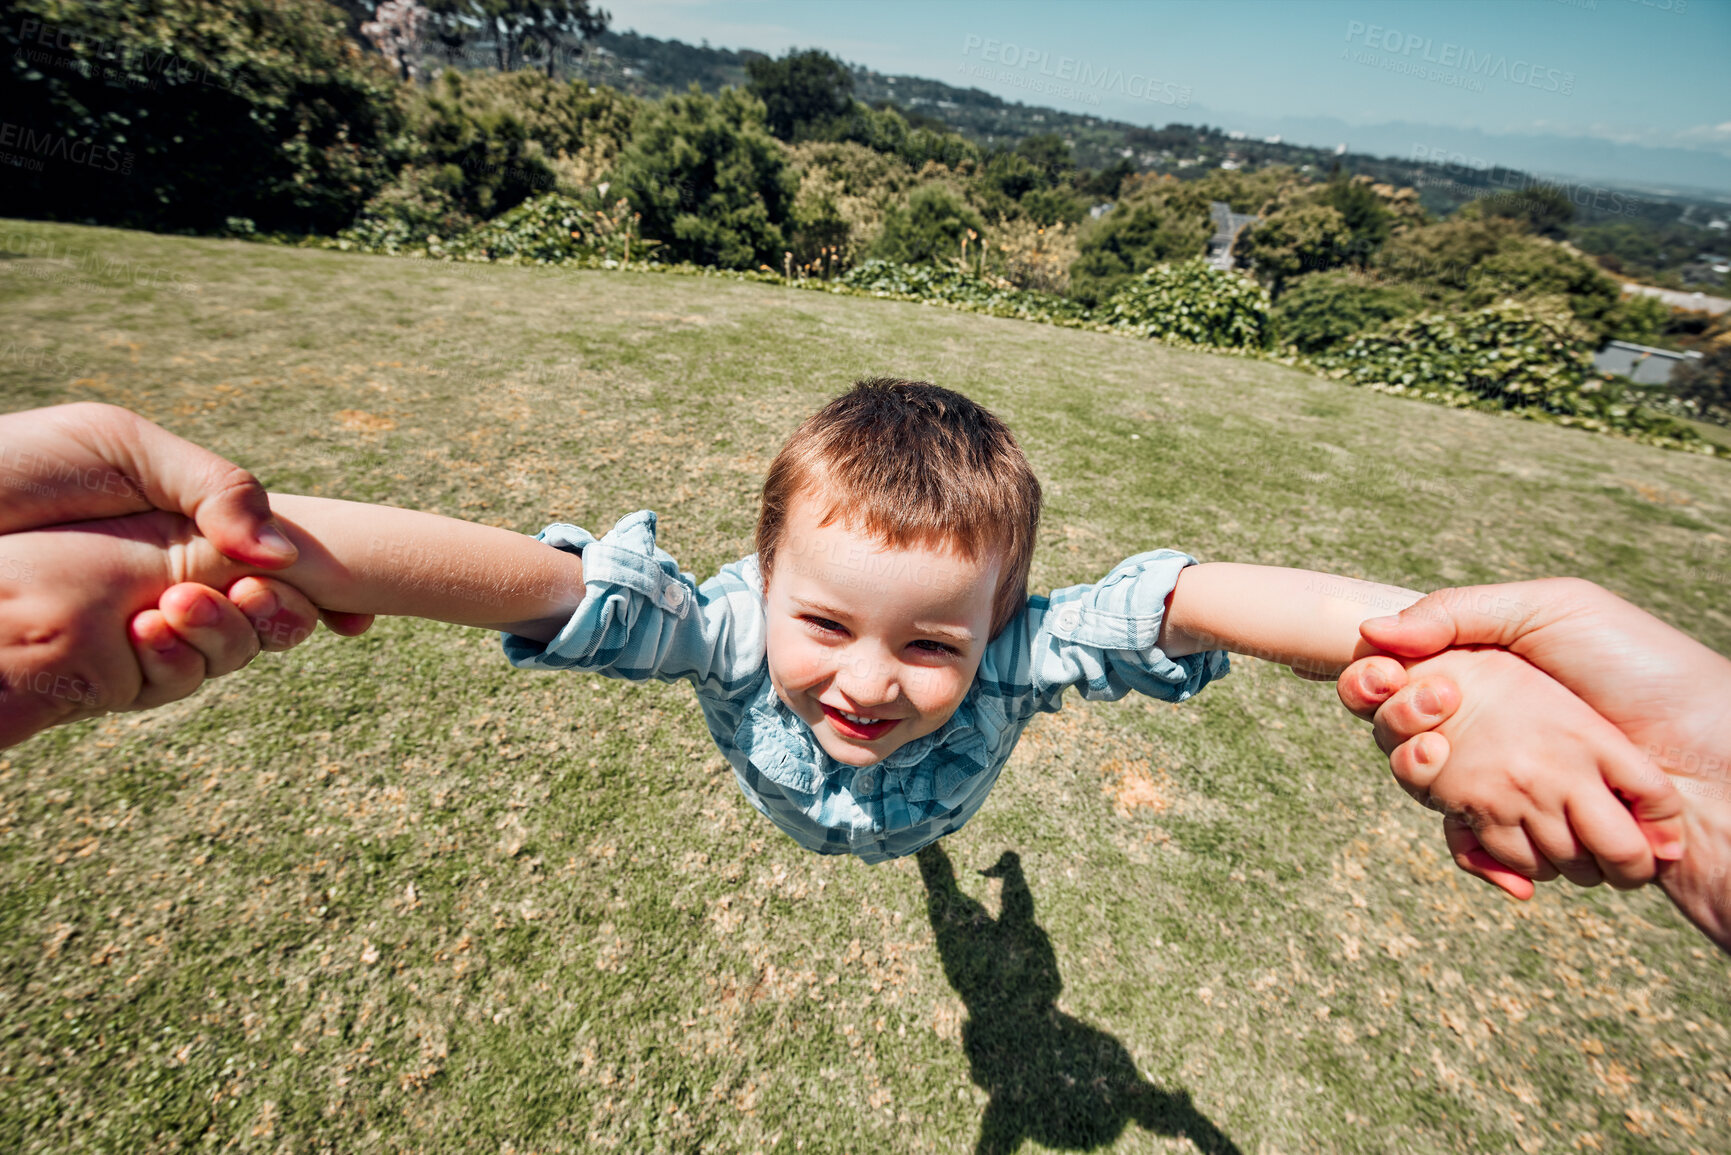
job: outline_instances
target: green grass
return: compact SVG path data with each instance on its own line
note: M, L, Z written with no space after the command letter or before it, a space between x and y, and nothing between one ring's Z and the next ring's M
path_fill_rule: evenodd
M936 854L875 868L800 852L741 799L686 690L513 671L490 634L393 619L359 640L321 636L162 710L53 730L0 759L0 1148L11 1151L932 1151L1081 1149L1242 1151L1731 1150L1727 966L1657 895L1547 888L1520 906L1453 870L1434 816L1413 806L1332 692L1250 659L1192 703L1073 704L1031 726L988 806ZM661 511L662 544L700 577L748 551L762 469L797 420L858 376L920 376L970 393L1012 422L1049 490L1035 588L1092 580L1129 553L1169 544L1210 559L1298 565L1426 587L1571 572L1601 582L1724 651L1731 482L1726 463L1589 434L1377 396L1266 363L910 305L678 277L451 266L16 222L5 229L155 270L150 285L36 257L0 262L8 329L7 409L83 398L118 402L251 467L272 487L418 506L529 531L558 518L600 530L638 507Z

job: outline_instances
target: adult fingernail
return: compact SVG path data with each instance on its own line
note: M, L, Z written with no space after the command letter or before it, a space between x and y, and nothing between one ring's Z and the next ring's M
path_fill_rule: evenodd
M172 632L165 630L159 636L152 638L150 644L156 652L165 654L175 649L179 644L179 640Z
M1362 675L1362 684L1367 694L1379 698L1386 697L1389 693L1391 688L1387 678L1380 672L1371 669L1365 671Z
M204 628L216 624L220 617L218 606L208 597L201 596L188 607L185 617L188 624L196 628Z
M273 521L265 524L257 533L257 540L270 551L283 555L293 555L296 549Z
M1680 860L1683 856L1684 852L1683 844L1679 841L1673 841L1663 844L1654 852L1658 858L1670 861Z
M1441 704L1435 692L1426 686L1415 691L1412 701L1414 709L1422 715L1431 716L1439 715L1441 711Z

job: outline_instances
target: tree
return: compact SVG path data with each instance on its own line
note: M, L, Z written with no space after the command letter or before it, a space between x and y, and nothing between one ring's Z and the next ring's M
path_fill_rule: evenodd
M1058 183L1074 170L1075 166L1069 142L1058 133L1043 133L1026 137L1017 143L1014 153L1030 162L1041 174L1041 183L1048 187Z
M1317 202L1338 211L1350 235L1346 248L1345 258L1362 267L1367 264L1371 255L1389 239L1392 231L1392 217L1373 191L1369 179L1363 177L1347 180L1338 175L1325 186Z
M1575 209L1567 194L1559 190L1541 185L1490 194L1469 205L1470 211L1486 217L1499 217L1519 222L1536 235L1562 240L1575 215Z
M1335 208L1321 204L1299 203L1271 214L1242 233L1234 251L1267 280L1271 293L1278 298L1286 282L1301 273L1325 270L1346 263L1351 254L1351 232L1343 215Z
M1119 195L1120 187L1127 178L1135 174L1136 170L1128 159L1121 158L1112 165L1093 174L1084 174L1078 178L1077 185L1079 191L1091 196L1110 199Z
M429 0L429 6L441 41L452 51L460 50L471 38L486 37L493 39L498 71L507 72L515 69L525 60L525 48L532 47L543 53L547 76L552 79L561 50L573 42L580 46L607 30L611 15L586 0Z
M1089 228L1079 243L1079 258L1071 266L1071 296L1090 305L1098 305L1139 274L1157 264L1198 256L1203 251L1213 228L1206 211L1160 193L1133 201L1127 199Z
M1298 277L1289 284L1274 311L1281 343L1294 345L1307 354L1324 353L1360 334L1370 333L1390 321L1418 313L1425 306L1422 296L1407 287L1377 284L1352 271L1344 269Z
M764 104L742 88L724 88L717 97L709 97L694 85L686 94L671 96L644 109L616 165L614 181L641 216L642 236L662 242L661 252L676 260L735 268L766 264L779 269L785 249L784 225L788 222L797 192L797 181L786 165L783 149L764 128Z
M405 82L416 79L421 50L426 32L431 22L430 11L415 0L386 0L377 7L371 20L360 25L358 31L373 43Z
M1710 345L1700 360L1687 360L1674 371L1670 385L1672 392L1682 399L1695 402L1706 416L1722 424L1731 424L1731 343Z
M7 150L35 164L7 169L0 186L0 215L86 220L161 230L217 230L231 217L248 217L264 230L332 232L350 222L359 206L389 179L400 116L394 101L399 83L380 58L358 53L342 11L320 0L90 0L71 5L52 0L10 0L0 23L0 110L19 133ZM58 46L48 54L30 40L32 28L51 29Z
M960 255L962 237L971 231L977 234L985 229L981 219L956 192L941 185L925 185L915 190L904 206L893 207L886 213L882 234L874 252L875 256L907 264L941 260Z
M765 120L770 131L778 138L789 142L830 136L835 121L852 111L853 76L847 67L824 51L813 49L800 52L790 51L777 61L762 56L748 61L749 90L763 102L766 111Z

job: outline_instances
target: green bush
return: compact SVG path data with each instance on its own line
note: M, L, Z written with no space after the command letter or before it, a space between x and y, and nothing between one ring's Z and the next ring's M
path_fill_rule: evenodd
M1070 267L1072 295L1089 306L1098 306L1152 265L1201 255L1213 230L1205 203L1199 207L1183 198L1158 195L1135 202L1120 203L1103 217L1086 227L1079 241L1079 257Z
M914 190L904 205L893 206L886 212L882 232L872 254L880 259L907 264L960 258L962 238L971 230L977 234L985 228L982 218L956 193L941 185L926 185Z
M1464 314L1426 312L1353 340L1327 361L1354 383L1441 401L1483 399L1507 408L1535 406L1566 414L1569 395L1580 388L1591 368L1591 346L1586 334L1566 318L1538 314L1512 299Z
M540 265L647 259L654 244L638 237L635 218L625 200L602 206L594 196L580 199L554 193L531 199L449 242L429 245L430 255Z
M344 34L344 14L321 0L10 0L0 23L0 110L20 135L7 150L40 160L40 168L10 167L0 186L0 213L63 219L87 219L141 228L219 231L229 217L250 218L261 231L331 232L351 222L357 209L388 180L394 165L388 146L400 121L396 78L378 57L365 57Z
M1278 296L1288 281L1304 273L1322 271L1348 263L1354 251L1351 231L1342 213L1330 205L1300 202L1270 214L1244 231L1233 249L1237 257L1248 264L1269 286L1271 292Z
M1375 283L1355 273L1342 270L1298 277L1275 304L1274 315L1280 344L1295 346L1302 353L1313 355L1331 350L1362 333L1368 333L1391 321L1420 312L1425 305L1421 297L1408 287Z
M838 280L841 287L855 293L945 305L967 311L1047 323L1077 325L1087 321L1087 310L1078 303L1062 296L1015 288L951 268L932 265L907 265L873 258L853 268Z
M609 88L591 88L583 82L559 82L536 72L466 73L449 68L428 89L405 89L404 106L407 130L403 147L418 186L432 186L460 212L480 221L493 217L530 198L561 189L571 194L592 183L611 163L628 138L636 103ZM367 205L369 215L384 216L383 206Z
M694 87L687 94L671 96L642 110L630 142L618 159L613 181L641 215L643 234L660 242L668 259L733 268L748 268L761 264L781 268L786 239L782 228L789 220L797 192L797 181L787 166L782 146L765 130L763 103L738 88L725 88L713 99Z
M1619 324L1620 286L1590 261L1570 247L1528 234L1521 223L1500 217L1483 218L1471 214L1428 227L1413 229L1392 239L1377 255L1373 263L1382 277L1408 283L1436 308L1447 310L1480 308L1507 297L1533 301L1541 297L1566 297L1572 315L1588 327L1591 341L1602 342Z
M1672 376L1671 389L1678 399L1689 405L1705 419L1720 424L1731 424L1731 342L1705 346L1702 359L1686 361Z
M1643 294L1631 293L1623 296L1608 318L1608 338L1651 345L1669 341L1668 329L1672 320L1672 310L1663 300Z
M1508 409L1600 431L1615 431L1657 443L1712 452L1692 430L1662 414L1640 406L1636 397L1591 375L1591 332L1566 312L1541 310L1510 299L1464 314L1426 312L1357 338L1320 363L1332 367L1333 375L1383 392L1416 397L1453 406Z
M351 226L338 233L338 238L366 251L394 254L425 247L429 237L452 238L468 231L479 222L465 210L451 189L463 179L443 168L431 169L411 165L402 169L389 184L368 200Z
M1177 340L1214 347L1259 349L1271 346L1273 330L1268 291L1240 275L1211 267L1205 259L1197 259L1151 268L1113 295L1094 316L1098 321L1148 337Z

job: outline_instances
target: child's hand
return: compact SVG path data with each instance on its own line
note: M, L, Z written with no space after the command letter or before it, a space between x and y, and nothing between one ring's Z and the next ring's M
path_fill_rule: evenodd
M1683 799L1666 775L1650 764L1619 730L1535 666L1499 647L1458 648L1406 666L1410 679L1441 675L1459 688L1461 706L1436 728L1395 750L1390 737L1427 729L1416 717L1446 713L1447 702L1427 711L1422 692L1395 705L1402 715L1379 718L1377 735L1401 784L1421 803L1443 811L1445 835L1458 866L1524 900L1533 894L1532 880L1545 881L1560 875L1587 887L1604 880L1621 889L1643 885L1656 877L1656 860L1682 857Z
M0 746L14 743L49 725L116 710L141 709L164 701L159 680L182 683L194 660L203 671L206 649L227 654L233 635L253 636L254 628L231 603L182 582L227 587L251 568L225 559L183 516L157 512L0 535L0 572L7 576L0 602ZM170 649L158 660L134 652L165 641L163 628L184 628L196 654ZM197 623L200 601L218 612L214 622ZM128 630L134 614L140 617L140 629Z
M249 575L222 591L192 581L173 586L162 595L157 606L138 613L128 625L134 654L143 679L139 694L122 710L144 710L185 698L198 690L206 679L223 676L246 666L260 651L287 651L310 637L323 617L335 633L349 635L363 632L370 626L371 617L323 613L295 588L277 579Z

